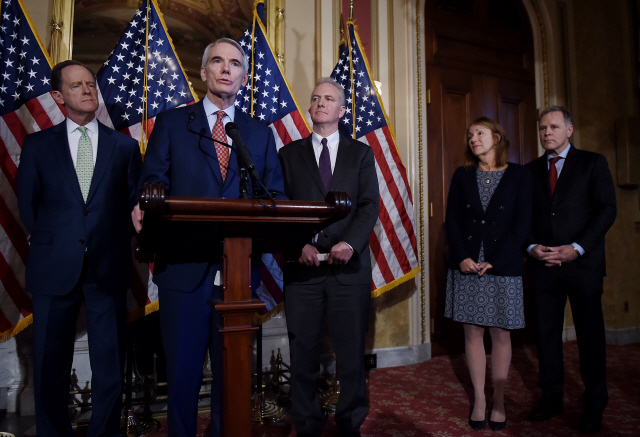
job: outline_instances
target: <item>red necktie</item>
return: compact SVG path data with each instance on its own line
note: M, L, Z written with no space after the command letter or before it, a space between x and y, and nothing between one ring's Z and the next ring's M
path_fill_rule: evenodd
M549 161L549 180L551 192L552 196L553 195L556 187L558 175L556 165L555 165L557 161L558 161L563 158L558 156L558 157L551 158Z
M230 153L227 147L217 143L215 143L216 154L219 162L222 179L223 183L226 177ZM226 114L224 111L216 111L217 119L214 125L212 135L214 139L226 143L227 141L227 136L224 127L223 119Z

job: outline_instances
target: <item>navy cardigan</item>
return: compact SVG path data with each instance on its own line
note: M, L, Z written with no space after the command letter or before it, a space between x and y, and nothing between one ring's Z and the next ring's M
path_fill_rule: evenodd
M521 276L523 272L523 246L530 231L532 212L532 185L529 171L526 167L513 163L508 163L508 167L495 191L485 213L482 207L476 179L476 169L460 167L453 174L447 202L446 227L450 252L449 267L459 271L459 263L469 257L477 263L482 242L484 242L484 257L494 268L486 273L501 276Z

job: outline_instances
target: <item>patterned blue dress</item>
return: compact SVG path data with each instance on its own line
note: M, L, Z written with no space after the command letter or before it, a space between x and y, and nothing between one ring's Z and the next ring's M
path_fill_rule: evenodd
M515 329L524 328L523 288L521 276L497 276L489 274L485 274L481 277L476 274L464 274L460 271L449 269L447 278L445 316L455 321L470 324L507 329ZM482 206L485 211L495 190L504 174L504 170L498 171L483 171L477 170L477 183ZM478 263L484 262L484 248L481 244Z

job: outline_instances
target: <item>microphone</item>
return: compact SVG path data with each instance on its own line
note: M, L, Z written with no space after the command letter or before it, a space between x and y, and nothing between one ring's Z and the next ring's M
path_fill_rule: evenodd
M215 139L213 137L191 129L189 125L196 119L197 114L192 110L188 115L188 121L186 127L187 131L188 131L202 137L229 148L237 153L238 153L236 149L233 145L228 144Z
M241 161L243 162L247 169L251 178L254 194L255 196L259 193L261 185L259 175L254 165L252 158L241 137L238 126L232 122L228 122L225 127L226 134L231 138L235 146L236 153Z

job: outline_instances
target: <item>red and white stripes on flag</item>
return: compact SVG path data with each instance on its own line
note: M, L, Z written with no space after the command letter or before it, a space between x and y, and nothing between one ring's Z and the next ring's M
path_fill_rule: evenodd
M65 116L64 110L52 99L50 82L51 62L23 5L20 0L4 0L1 5L0 30L0 65L4 65L0 81L0 342L8 340L31 323L32 301L24 286L25 267L29 250L26 231L21 223L18 210L16 177L23 140L26 135L52 126L64 120Z
M369 145L374 152L380 195L379 217L369 241L373 271L372 290L372 297L376 297L401 283L413 278L420 270L415 229L413 202L405 168L401 161L394 134L371 75L371 71L353 22L349 20L348 27L347 40L341 43L339 49L339 61L330 75L344 88L347 106L346 113L340 121L340 130Z

